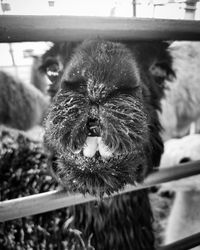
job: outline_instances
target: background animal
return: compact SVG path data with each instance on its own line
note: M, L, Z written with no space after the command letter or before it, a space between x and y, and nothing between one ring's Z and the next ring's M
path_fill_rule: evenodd
M40 91L31 84L26 84L19 80L14 78L7 73L1 71L0 74L0 124L3 124L9 127L15 128L21 130L28 130L34 127L34 126L42 123L44 116L49 104L49 97L43 95L41 91Z
M162 134L162 138L166 141L164 153L161 162L161 167L166 166L171 166L186 161L199 160L199 140L200 138L198 134L185 136L193 132L199 133L199 118L200 112L199 110L200 100L199 96L200 88L199 84L200 80L199 68L200 64L200 42L175 42L170 45L170 50L173 60L173 66L176 76L172 81L166 84L165 97L161 102L162 106L162 113L159 114L163 129ZM166 244L171 242L192 234L198 232L200 227L199 222L199 214L198 209L200 200L198 187L200 180L199 175L191 178L181 180L163 185L163 188L175 192L175 197L174 204L169 217L168 225L166 231ZM179 140L173 139L174 137L183 138ZM199 247L194 249L200 249Z
M200 108L199 110L200 102L200 76L199 72L200 64L200 42L175 42L170 45L169 51L173 59L173 67L176 77L171 80L170 82L166 81L165 99L164 97L161 102L162 108L162 113L159 114L161 123L163 128L162 137L165 141L172 138L176 137L180 137L184 136L189 133L190 127L192 123L196 123L196 132L199 128Z
M167 226L165 234L165 243L167 244L199 232L200 226L200 209L199 211L200 203L200 177L198 174L197 176L186 178L180 180L167 183L162 185L162 190L169 190L175 192L175 197L168 220ZM172 166L176 164L187 162L191 161L200 160L200 134L192 134L179 139L172 139L166 142L165 141L164 153L162 156L160 166L162 168ZM200 249L200 245L197 247L192 249Z

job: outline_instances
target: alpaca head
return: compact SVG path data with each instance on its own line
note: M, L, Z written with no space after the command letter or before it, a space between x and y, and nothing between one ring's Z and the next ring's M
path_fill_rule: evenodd
M172 139L165 142L164 147L164 152L161 158L160 166L161 168L172 167L175 165L180 164L180 168L181 167L181 163L185 163L187 162L200 160L200 135L198 134L191 134L179 139ZM163 184L162 185L161 191L169 190L178 191L189 191L191 190L196 191L194 190L199 191L200 189L200 176L196 174L196 176L189 177Z
M69 61L66 52L62 52L44 62L44 68L51 81L49 91L52 97L52 102L45 121L45 143L48 149L55 155L57 159L52 168L54 174L59 182L69 190L96 195L109 194L119 190L129 183L141 182L152 167L158 165L163 148L161 139L159 134L160 128L157 112L160 108L160 100L163 95L164 81L173 73L171 69L171 60L165 43L138 42L125 44L114 42L98 40L91 40L81 43L73 52Z

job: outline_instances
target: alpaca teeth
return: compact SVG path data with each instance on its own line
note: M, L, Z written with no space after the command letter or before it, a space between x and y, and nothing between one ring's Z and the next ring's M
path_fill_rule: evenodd
M100 155L104 158L108 158L112 157L112 151L106 146L102 140L102 138L100 137L98 137L98 148Z
M94 156L98 148L98 146L97 137L90 137L88 136L85 143L83 150L83 155L86 157L90 157L90 158Z
M100 151L99 152L102 158L107 159L111 157L112 157L112 152L103 142L101 137L92 137L88 136L86 140L85 144L83 148L83 154L86 158L87 157L91 158L95 156L96 151Z

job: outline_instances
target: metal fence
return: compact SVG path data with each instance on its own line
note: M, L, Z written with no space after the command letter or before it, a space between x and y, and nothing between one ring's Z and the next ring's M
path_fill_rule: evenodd
M57 16L5 16L0 16L0 42L42 41L49 41L80 40L99 37L114 40L124 40L128 41L139 40L181 40L200 41L200 21L152 19L122 18L89 17ZM89 195L84 196L80 194L70 195L66 196L66 192L59 190L49 192L11 200L8 200L0 202L0 222L53 210L60 208L88 202L96 199ZM171 168L162 169L148 176L145 180L143 184L136 186L128 186L122 191L113 195L120 195L120 194L146 188L166 182L198 174L200 174L200 161L175 166ZM158 250L184 250L200 245L200 233L199 233L168 245L159 247Z

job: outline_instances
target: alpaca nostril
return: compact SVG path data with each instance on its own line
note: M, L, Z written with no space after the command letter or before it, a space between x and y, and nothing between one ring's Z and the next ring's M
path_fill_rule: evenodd
M99 119L93 118L88 118L87 124L88 134L90 136L100 136L100 126Z

